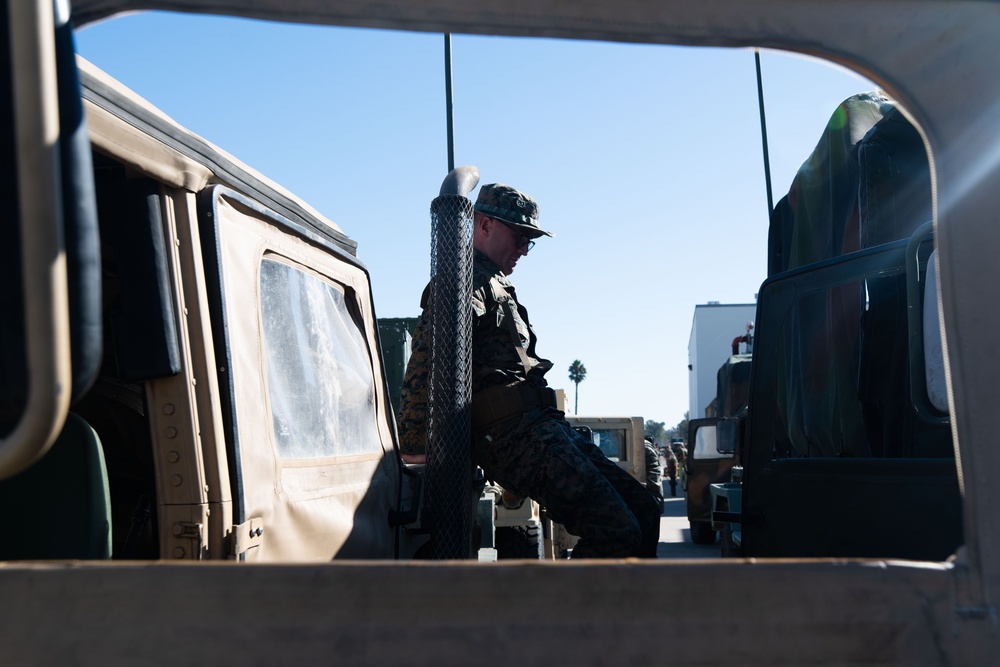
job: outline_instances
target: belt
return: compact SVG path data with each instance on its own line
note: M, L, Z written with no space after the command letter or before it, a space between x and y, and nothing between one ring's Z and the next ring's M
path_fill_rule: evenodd
M557 407L555 391L548 387L535 387L522 380L511 384L492 387L474 393L472 403L472 427L474 431L483 431L490 427L539 407Z

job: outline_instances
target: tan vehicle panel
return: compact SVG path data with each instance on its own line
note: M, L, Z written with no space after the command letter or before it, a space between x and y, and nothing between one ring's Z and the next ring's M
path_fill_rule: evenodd
M381 376L368 280L364 271L276 227L273 220L224 194L217 197L213 213L218 230L222 280L235 409L234 424L245 517L262 519L263 540L254 560L323 560L347 553L392 556L391 531L366 531L365 526L385 524L394 494L395 471L388 460L395 460L383 383L372 380Z

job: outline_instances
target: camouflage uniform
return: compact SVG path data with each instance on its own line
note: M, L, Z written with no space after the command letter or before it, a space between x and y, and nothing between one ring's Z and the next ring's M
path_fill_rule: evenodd
M645 485L647 489L655 498L659 507L661 515L664 507L664 501L662 481L663 481L663 468L660 461L660 456L659 449L655 442L647 438L644 441L646 472L646 478Z
M543 376L553 365L535 354L536 339L524 307L517 302L516 293L507 276L484 254L475 250L472 299L473 319L472 374L473 410L473 460L491 480L512 491L529 496L545 507L552 519L580 538L573 552L574 557L600 557L655 556L659 532L659 508L643 486L607 457L592 443L572 429L550 400L533 398L552 394ZM426 446L427 393L430 332L426 289L422 300L423 313L417 325L402 390L399 423L401 449L405 453L424 453ZM512 188L484 185L475 209L544 234L534 223L538 205ZM497 420L498 404L508 405L507 396L525 397L525 409ZM510 191L516 194L518 207L527 208L526 216L510 215Z

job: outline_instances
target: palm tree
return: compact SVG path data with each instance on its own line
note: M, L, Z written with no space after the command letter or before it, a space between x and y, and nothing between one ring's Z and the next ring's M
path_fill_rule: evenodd
M569 368L569 379L576 384L575 393L574 413L578 413L578 393L579 383L585 379L587 371L583 363L579 360L574 360L574 361Z

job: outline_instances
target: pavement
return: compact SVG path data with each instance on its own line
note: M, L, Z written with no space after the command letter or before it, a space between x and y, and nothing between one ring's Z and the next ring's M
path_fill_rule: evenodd
M657 558L662 559L717 559L721 557L719 541L711 545L700 545L691 543L689 525L686 513L686 496L678 483L677 497L670 497L669 484L665 482L664 509L660 522L660 539L657 550Z

